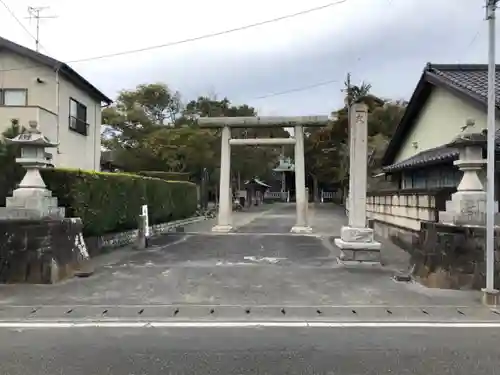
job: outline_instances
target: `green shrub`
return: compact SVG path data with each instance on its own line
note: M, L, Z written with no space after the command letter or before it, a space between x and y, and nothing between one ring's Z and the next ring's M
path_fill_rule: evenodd
M137 228L137 218L144 203L148 205L150 225L189 217L195 212L197 207L196 186L190 182L168 181L156 178L139 176L134 174L95 172L66 169L42 169L41 173L47 187L59 201L59 205L65 207L67 217L81 217L84 224L84 234L91 236ZM5 192L10 193L20 181L22 175L13 180L0 180L0 193L4 193L3 199L5 199Z
M173 181L189 181L190 175L189 173L175 172L153 171L141 171L137 173L140 175L151 177L159 178L164 180Z

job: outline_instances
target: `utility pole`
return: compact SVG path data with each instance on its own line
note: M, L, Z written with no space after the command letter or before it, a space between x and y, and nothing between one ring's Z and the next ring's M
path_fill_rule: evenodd
M347 87L346 89L347 95L347 102L348 108L349 110L351 105L352 105L351 86L351 72L347 73L346 83Z
M30 20L35 19L36 23L36 36L35 40L36 44L36 51L39 52L40 44L39 36L40 22L41 19L57 18L57 16L41 16L41 12L48 9L50 7L33 7L29 6L28 11L29 17L25 17Z
M486 19L488 22L488 79L487 124L487 187L486 191L487 195L486 232L486 286L483 290L486 304L489 304L497 298L497 292L494 287L495 259L494 238L495 234L494 230L495 202L495 154L496 142L495 138L496 128L495 112L496 107L495 102L495 87L496 83L495 60L495 37L496 31L495 26L495 12L498 0L486 0Z
M354 150L351 144L351 131L352 133L351 124L351 108L352 104L351 73L348 71L346 79L346 86L347 86L345 90L347 95L345 99L345 103L347 106L348 126L347 133L347 143L349 158L349 163L353 158L353 154ZM347 199L344 203L347 209L352 209L351 196L352 198L350 182L346 193L348 194ZM344 196L345 192L345 188L343 188L343 194Z

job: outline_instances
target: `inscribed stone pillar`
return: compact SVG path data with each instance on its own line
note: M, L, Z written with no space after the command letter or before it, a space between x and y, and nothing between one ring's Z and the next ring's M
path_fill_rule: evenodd
M349 209L348 226L341 229L341 237L335 239L335 243L341 250L341 261L380 262L380 243L374 241L373 230L366 227L366 200L367 178L367 133L368 111L366 104L362 103L355 103L350 109L349 113L350 117L350 126L349 133L350 141L349 196Z

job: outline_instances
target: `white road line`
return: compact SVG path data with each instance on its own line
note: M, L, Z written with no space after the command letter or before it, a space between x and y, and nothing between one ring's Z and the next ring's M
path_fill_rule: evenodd
M163 321L141 322L126 321L122 322L98 321L72 322L31 322L22 321L18 322L0 322L0 328L21 329L71 328L177 328L256 328L260 327L281 328L500 328L500 322L306 322L308 321L300 322L167 322Z

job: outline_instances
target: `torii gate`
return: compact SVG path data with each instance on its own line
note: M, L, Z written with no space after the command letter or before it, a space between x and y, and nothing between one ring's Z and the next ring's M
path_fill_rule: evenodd
M305 165L304 154L304 134L303 127L323 127L329 122L329 116L299 116L295 117L263 116L260 117L207 117L198 119L199 126L205 128L222 128L221 145L220 180L218 222L211 230L215 232L228 232L232 230L232 198L230 192L230 171L231 145L280 145L293 144L295 156L296 214L296 223L290 230L295 233L311 233L307 220L307 211L308 199L306 195ZM265 138L231 139L231 127L247 128L270 127L294 127L294 138Z

